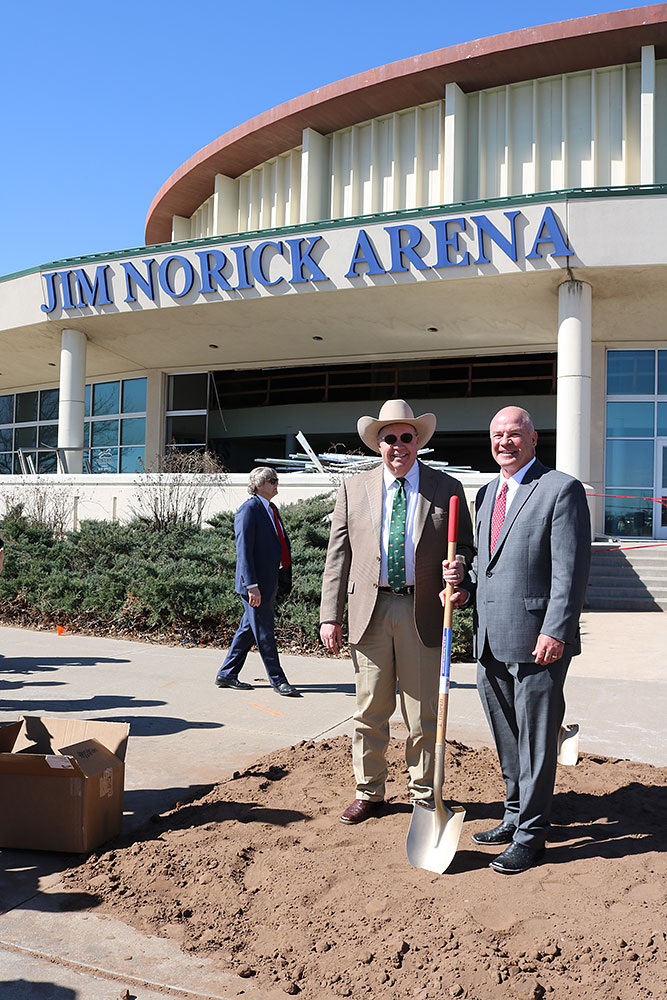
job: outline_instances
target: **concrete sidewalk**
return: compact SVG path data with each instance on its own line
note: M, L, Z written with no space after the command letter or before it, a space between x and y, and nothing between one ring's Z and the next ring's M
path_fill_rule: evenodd
M127 759L124 831L129 832L199 787L221 780L270 751L306 739L351 732L354 697L353 669L349 660L314 657L283 657L286 674L304 695L297 699L280 698L269 686L259 657L250 655L242 678L258 685L247 693L217 689L212 682L222 657L219 650L161 646L110 639L0 628L0 724L22 715L36 714L131 722ZM240 980L223 977L203 960L182 953L169 941L139 934L114 920L96 915L64 891L60 877L71 856L4 850L0 855L0 999L113 1000L125 988L142 1000L164 995L165 988L178 997L236 997ZM667 766L667 746L663 732L667 695L667 671L664 666L667 629L666 615L589 612L582 617L583 654L573 661L567 683L567 720L581 726L580 750ZM454 663L447 736L473 746L491 743L475 687L475 665ZM244 980L245 998L266 999ZM393 720L394 731L401 736L402 726L398 713ZM352 775L346 779L353 794Z

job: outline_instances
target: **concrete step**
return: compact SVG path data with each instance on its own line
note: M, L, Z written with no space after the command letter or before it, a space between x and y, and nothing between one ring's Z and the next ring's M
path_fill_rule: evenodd
M637 587L621 587L599 586L589 587L587 590L587 599L602 599L607 597L621 599L626 598L630 600L645 599L657 601L667 601L667 586L649 589L641 585Z
M594 596L590 597L587 595L585 607L596 610L623 611L635 611L642 612L653 611L657 612L662 611L667 611L667 600L663 601L657 601L652 598L629 598L605 596L601 598Z

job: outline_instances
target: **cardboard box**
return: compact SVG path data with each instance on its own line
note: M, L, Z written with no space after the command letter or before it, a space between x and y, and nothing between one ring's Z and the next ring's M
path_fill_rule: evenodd
M129 732L129 724L28 716L0 728L0 847L70 852L87 852L120 832L123 812L124 762Z

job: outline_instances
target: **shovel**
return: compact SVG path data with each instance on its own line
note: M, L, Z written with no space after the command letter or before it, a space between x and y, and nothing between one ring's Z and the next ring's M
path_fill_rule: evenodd
M452 585L447 584L445 598L443 633L434 764L434 809L416 801L406 842L407 857L411 865L441 874L448 868L456 852L466 811L460 806L449 807L443 802L442 795L446 726L449 692L452 636L452 621L453 609L451 603ZM459 512L459 498L455 495L450 499L448 517L448 561L455 561Z

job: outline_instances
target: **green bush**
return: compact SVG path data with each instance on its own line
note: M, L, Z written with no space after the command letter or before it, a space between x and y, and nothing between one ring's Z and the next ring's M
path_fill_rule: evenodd
M241 601L234 591L235 557L233 513L217 514L205 529L190 523L174 523L160 530L140 519L126 525L97 521L82 522L79 530L57 540L49 528L29 523L18 508L6 514L0 532L5 541L5 565L0 580L1 621L46 627L57 624L87 632L228 645L241 615ZM319 641L319 601L334 495L327 495L281 507L281 513L290 536L294 568L292 593L277 603L276 628L280 647L293 652L321 652ZM470 612L455 615L453 650L457 656L470 655Z

